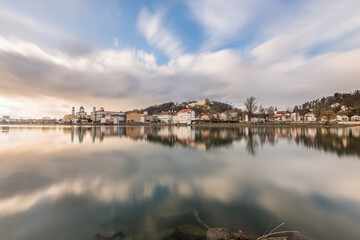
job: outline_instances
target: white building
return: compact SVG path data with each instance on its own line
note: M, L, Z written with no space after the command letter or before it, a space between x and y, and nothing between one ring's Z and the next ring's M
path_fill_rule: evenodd
M349 121L349 117L345 115L342 115L341 117L342 121Z
M197 105L202 106L208 105L209 104L209 100L207 99L202 99L198 101L197 104Z
M290 116L290 121L296 122L300 122L301 121L301 117L299 113L291 113Z
M161 122L166 123L172 123L173 121L173 114L170 112L163 112L161 113L157 115L156 115L158 120Z
M339 103L335 103L331 105L331 108L335 108L340 106L340 104Z
M87 114L86 113L83 106L81 106L79 110L80 111L76 113L77 120L78 119L85 119Z
M304 120L308 122L311 122L316 121L316 117L315 117L314 113L308 112L310 113L306 113L304 117Z
M101 120L101 118L105 117L109 118L113 116L117 116L122 118L119 119L124 120L126 116L127 115L123 112L111 111L105 111L103 107L100 108L100 110L96 110L95 106L94 108L93 106L93 112L91 112L91 120L94 122L100 122Z
M359 115L355 115L351 117L351 121L360 121L360 116Z
M183 109L179 111L175 117L174 115L173 122L176 123L180 123L191 124L191 121L195 120L195 111L194 111L191 109Z
M198 103L194 101L190 103L186 106L191 107L196 107L194 106L198 105Z

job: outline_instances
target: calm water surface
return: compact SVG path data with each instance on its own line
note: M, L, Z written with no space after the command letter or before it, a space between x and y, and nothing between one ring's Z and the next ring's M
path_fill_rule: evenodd
M175 127L152 128L148 127L68 127L0 126L0 239L93 239L96 233L111 230L121 231L134 239L162 239L177 226L188 224L203 227L196 218L196 213L209 227L225 227L233 231L243 230L259 236L263 233L272 220L275 224L286 222L284 229L297 230L314 239L360 239L360 128L336 129L308 128L209 128Z

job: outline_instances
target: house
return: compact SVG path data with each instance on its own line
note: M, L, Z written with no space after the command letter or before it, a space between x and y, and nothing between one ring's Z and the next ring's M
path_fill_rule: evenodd
M210 119L210 115L206 114L202 114L200 118L202 120L204 120L209 121Z
M349 121L349 117L345 115L343 115L341 116L342 120L343 121Z
M276 111L275 113L275 117L276 121L289 121L290 119L290 113L287 111Z
M301 121L301 117L299 113L291 113L290 116L290 121L297 122Z
M194 107L199 104L195 101L192 102L187 105L189 107Z
M132 112L128 112L126 116L126 122L143 122L145 121L144 116L145 118L145 114L143 113L141 113L137 111L130 111Z
M232 110L226 110L225 113L227 114L229 119L232 120L236 120L238 116L238 114L235 110L231 109Z
M327 122L327 120L328 120L326 116L322 116L320 119L321 122Z
M219 116L221 121L224 121L237 120L237 116L238 116L237 112L234 110L226 110L226 111L220 114L220 116Z
M173 121L173 114L170 112L163 112L158 114L157 113L157 118L160 122L167 123L172 123Z
M306 113L304 117L304 121L311 122L316 121L316 118L314 113L312 112L308 112L310 113Z
M197 105L202 106L208 105L210 101L207 99L202 99L198 101L197 104Z
M348 107L344 105L342 105L341 108L342 111L347 111L348 109Z
M351 121L360 121L360 116L359 115L355 115L351 117Z
M191 124L192 121L195 120L195 111L194 111L191 109L183 109L179 111L175 117L174 122L176 123L180 123Z
M147 122L148 123L152 122L152 116L150 115L145 115L144 118L144 122Z
M333 103L335 104L331 104L331 108L335 108L340 106L340 104L338 103Z

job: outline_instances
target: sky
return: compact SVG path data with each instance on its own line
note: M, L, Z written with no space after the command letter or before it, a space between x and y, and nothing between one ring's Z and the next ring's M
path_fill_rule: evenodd
M166 1L148 0L74 0L70 1L54 0L0 0L0 115L29 118L46 116L60 117L71 112L72 105L77 109L82 105L89 114L93 106L107 110L124 111L170 101L179 102L207 98L228 103L240 108L247 97L255 96L262 105L284 108L338 92L349 92L360 88L360 0L354 0L204 0L170 0Z

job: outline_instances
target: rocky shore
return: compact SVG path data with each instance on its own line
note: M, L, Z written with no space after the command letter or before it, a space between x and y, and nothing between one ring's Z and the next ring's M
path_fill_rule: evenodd
M253 236L244 232L240 231L233 233L229 232L226 228L210 228L206 230L197 226L193 225L182 225L174 229L169 229L161 231L156 235L152 236L151 239L164 240L267 240L271 239L276 240L309 240L311 239L297 232L282 232L269 234L258 237ZM108 232L97 233L95 236L95 240L134 240L135 238L131 236L126 236L123 232L119 231L106 231Z

